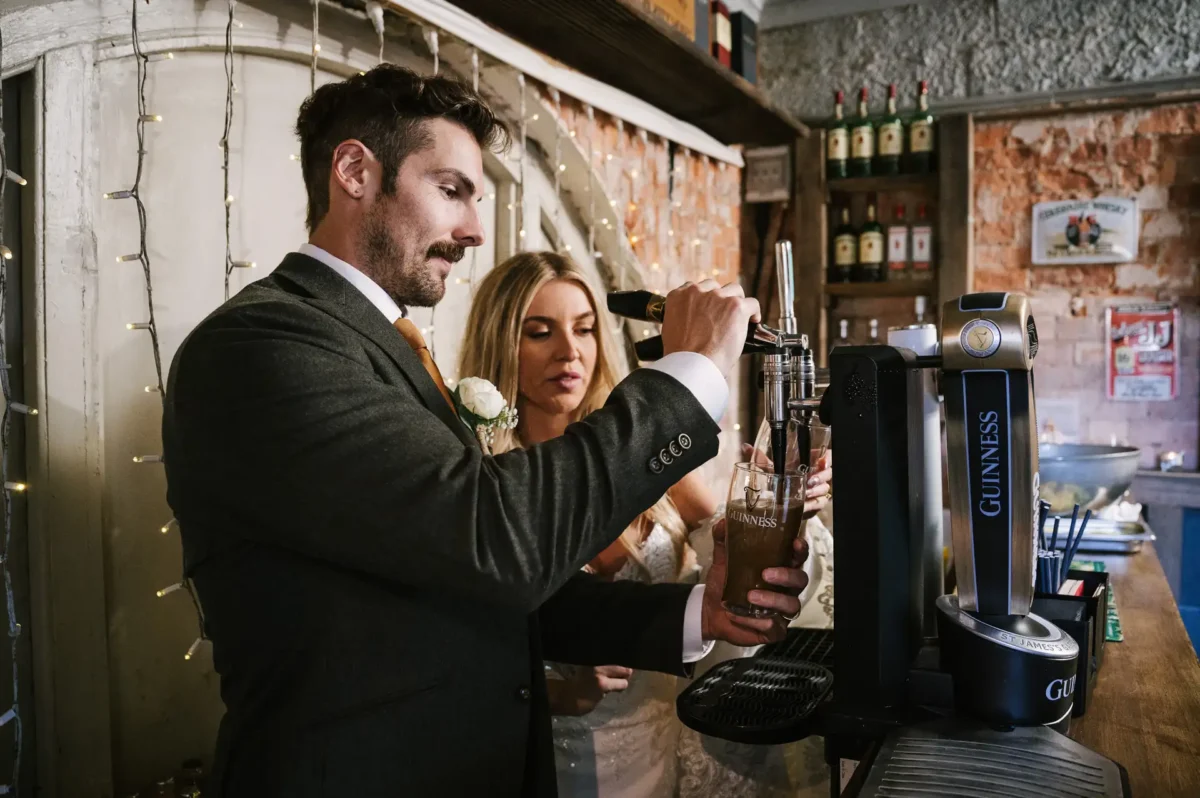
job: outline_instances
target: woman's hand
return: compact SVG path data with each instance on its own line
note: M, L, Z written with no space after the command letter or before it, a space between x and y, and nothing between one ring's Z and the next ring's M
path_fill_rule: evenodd
M831 488L832 472L832 453L827 452L817 463L813 473L808 479L806 491L804 514L805 519L813 517L826 507L832 496Z
M581 670L569 679L547 679L547 687L551 714L558 715L583 716L593 711L606 694L626 690L633 670L622 666L608 665Z
M831 489L832 469L831 465L832 453L828 452L817 462L812 474L808 477L805 498L804 519L811 518L824 509L831 497ZM743 444L743 455L747 461L773 472L773 467L764 452L757 450L750 444Z

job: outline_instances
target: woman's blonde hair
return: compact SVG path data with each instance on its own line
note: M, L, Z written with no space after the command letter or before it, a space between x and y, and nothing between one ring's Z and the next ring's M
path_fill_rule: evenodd
M552 251L517 253L492 269L478 285L467 319L465 336L459 358L458 375L485 378L494 384L511 407L519 407L519 353L523 322L538 291L550 281L563 280L575 283L583 291L596 314L594 331L597 347L595 366L586 394L570 420L575 423L601 407L622 377L616 364L617 342L604 318L587 277L569 258ZM623 532L620 539L631 557L638 562L643 520L661 524L670 535L682 562L683 545L686 539L686 527L674 502L666 494ZM492 449L497 454L523 446L515 431L497 431Z

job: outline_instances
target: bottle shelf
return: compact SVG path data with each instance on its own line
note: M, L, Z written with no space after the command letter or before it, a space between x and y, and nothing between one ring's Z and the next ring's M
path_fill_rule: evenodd
M934 296L937 290L936 281L932 279L920 279L918 280L901 280L880 282L836 283L825 283L824 290L827 295L842 297L899 297Z
M864 193L919 189L932 190L936 189L938 184L938 174L932 173L888 175L865 177L854 177L828 180L827 185L829 193Z

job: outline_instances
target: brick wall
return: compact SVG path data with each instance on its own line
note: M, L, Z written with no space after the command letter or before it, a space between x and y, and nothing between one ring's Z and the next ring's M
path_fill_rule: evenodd
M596 111L592 127L581 104L564 96L561 115L573 139L586 150L589 135L594 135L590 164L603 181L612 203L612 213L602 217L611 226L622 222L646 288L662 294L683 283L712 277L721 283L737 281L740 275L740 169L679 148L657 137L626 127L619 127L615 119ZM733 389L721 427L719 455L701 467L702 475L717 499L724 501L734 464L740 460L741 442L756 431L742 429L740 391Z
M608 224L616 224L616 213L623 214L624 227L648 287L661 293L686 281L711 276L723 283L739 279L740 169L673 146L659 138L628 127L618 128L615 119L596 111L592 163L616 204ZM590 126L581 104L563 97L562 112L568 131L585 148Z
M1185 449L1189 467L1196 468L1200 413L1200 307L1200 102L1144 109L982 123L975 130L975 290L1016 290L1031 296L1041 338L1036 374L1040 424L1052 417L1060 427L1075 427L1080 440L1099 443L1120 442L1142 447L1142 466L1153 466L1157 452ZM1134 298L1177 299L1182 316L1180 396L1176 401L1148 403L1111 402L1104 397L1104 306ZM1031 208L1035 202L1099 196L1137 197L1142 225L1138 257L1133 263L1112 265L1033 266L1031 262Z

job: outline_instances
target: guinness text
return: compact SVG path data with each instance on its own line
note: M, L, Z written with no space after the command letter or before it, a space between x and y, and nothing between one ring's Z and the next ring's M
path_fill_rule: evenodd
M998 412L994 410L979 413L981 489L981 498L978 506L981 513L988 517L996 517L1002 510L1001 498L1003 490L1002 488L999 432L1000 428Z

